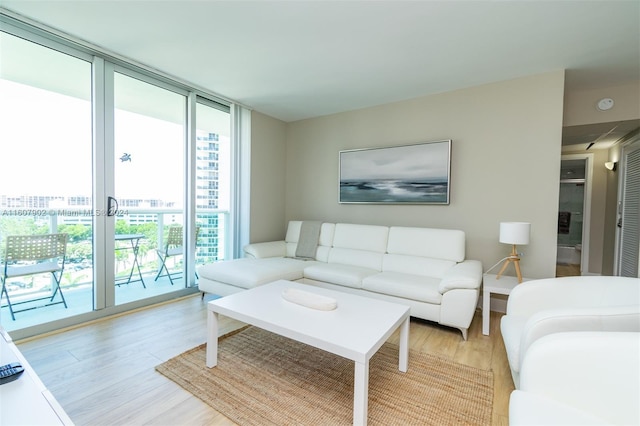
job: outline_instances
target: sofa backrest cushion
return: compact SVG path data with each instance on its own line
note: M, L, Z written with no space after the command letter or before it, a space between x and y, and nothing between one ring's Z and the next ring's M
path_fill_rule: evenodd
M328 262L328 258L330 250L333 244L335 229L336 224L332 223L323 223L321 227L318 249L317 248L316 260L324 262Z
M300 230L302 225L302 221L297 221L291 220L293 221L289 221L285 238L285 242L290 243L297 243L299 238Z
M322 223L320 233L316 255L316 260L327 262L329 250L331 248L334 234L335 224L331 223ZM289 221L285 238L286 248L286 257L295 257L296 250L299 239L302 221Z
M428 277L439 278L443 278L447 270L454 266L456 262L449 260L444 260L415 256L391 254L385 254L383 258L383 266L382 270L385 272L396 272Z
M386 249L388 238L388 227L384 226L339 223L335 225L335 230L333 240L333 245L329 253L328 262L357 266L373 269L380 271L382 270L382 259Z
M387 253L398 255L406 255L457 262L462 262L465 258L465 243L466 239L464 231L458 230L391 226L389 230Z

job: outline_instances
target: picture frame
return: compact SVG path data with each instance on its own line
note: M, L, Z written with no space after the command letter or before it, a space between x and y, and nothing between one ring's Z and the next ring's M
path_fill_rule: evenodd
M345 150L339 151L339 203L346 204L355 203L378 204L439 204L448 205L450 198L450 182L451 140L436 141L388 147Z

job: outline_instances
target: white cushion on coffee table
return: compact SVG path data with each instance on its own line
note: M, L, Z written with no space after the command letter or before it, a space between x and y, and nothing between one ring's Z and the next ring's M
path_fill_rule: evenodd
M337 299L321 295L311 292L293 288L286 288L282 293L282 297L286 300L290 302L314 309L327 311L336 309L337 305Z

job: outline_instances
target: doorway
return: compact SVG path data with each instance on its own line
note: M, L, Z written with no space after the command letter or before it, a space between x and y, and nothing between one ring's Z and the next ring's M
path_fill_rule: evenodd
M562 157L561 166L557 233L557 249L556 276L580 276L586 272L588 263L588 229L590 198L590 172L591 154L585 155L567 155Z

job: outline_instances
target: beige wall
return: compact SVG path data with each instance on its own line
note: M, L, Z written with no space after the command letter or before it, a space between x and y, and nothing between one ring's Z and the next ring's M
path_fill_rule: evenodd
M607 87L589 90L567 92L565 97L564 116L564 126L569 126L638 119L640 118L640 80L626 85ZM607 111L599 111L596 107L598 100L603 98L612 98L614 101L614 107Z
M467 233L467 258L480 259L487 269L508 253L509 248L497 242L500 221L527 221L532 223L531 245L519 248L526 253L522 261L523 275L533 278L555 276L555 263L564 80L564 72L554 72L349 112L295 122L287 124L286 157L286 219L313 219L327 221L462 229ZM394 205L338 204L338 151L346 149L391 146L439 140L452 139L451 189L451 205Z
M498 224L500 220L531 220L533 228L532 244L520 249L526 253L521 263L526 277L553 276L557 220L557 194L560 153L560 131L558 119L566 126L640 118L640 81L632 84L564 94L564 107L562 96L563 73L552 73L516 80L288 124L256 112L252 116L252 156L251 241L265 241L283 238L288 219L308 219L424 226L458 227L467 231L469 242L468 257L480 258L488 269L508 250L497 242ZM453 138L452 173L452 198L450 206L387 206L338 204L338 151L344 149L397 145ZM604 153L596 153L595 165L589 273L612 274L614 234L609 230L614 222L618 175L598 169ZM612 97L616 103L612 110L602 113L595 108L596 101L604 97ZM609 160L618 160L615 148L607 153Z
M251 174L250 241L267 241L283 239L285 228L285 172L286 152L285 148L286 132L286 123L257 112L253 111L251 118Z

